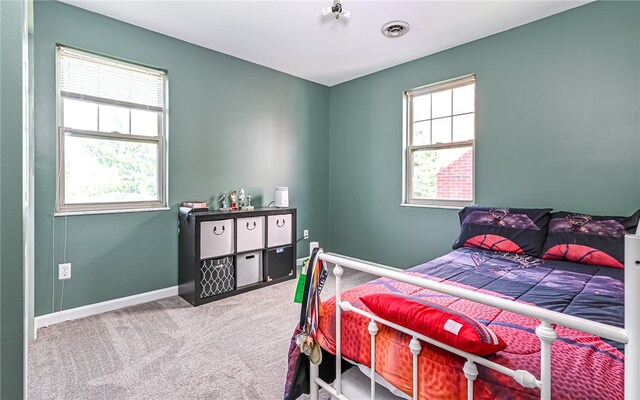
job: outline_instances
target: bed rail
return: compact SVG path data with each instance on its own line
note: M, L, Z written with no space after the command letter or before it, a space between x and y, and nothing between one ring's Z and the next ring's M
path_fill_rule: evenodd
M636 234L625 236L625 332L627 335L627 342L625 342L625 359L624 363L625 377L625 399L629 400L634 399L640 399L640 361L640 259L640 225Z
M335 265L333 271L336 281L336 377L332 386L319 378L318 366L310 363L310 400L317 400L319 388L322 387L338 399L349 400L342 392L341 371L341 312L354 312L370 319L369 328L371 339L371 399L375 399L375 340L379 324L387 325L411 336L409 348L413 356L413 398L418 400L418 358L421 348L420 340L460 356L466 359L463 370L468 382L468 399L473 399L473 383L478 374L477 364L504 374L512 378L523 387L540 389L540 399L547 400L551 399L551 358L552 344L558 336L552 324L563 326L619 342L625 344L625 399L630 400L640 399L640 303L640 237L637 233L625 236L625 329L616 327L481 293L407 274L402 271L360 260L331 253L318 252L318 259ZM349 302L341 301L341 278L344 267L403 282L460 298L491 306L540 320L536 333L541 343L541 366L538 379L531 371L513 370L486 359L447 345L404 327L352 306Z

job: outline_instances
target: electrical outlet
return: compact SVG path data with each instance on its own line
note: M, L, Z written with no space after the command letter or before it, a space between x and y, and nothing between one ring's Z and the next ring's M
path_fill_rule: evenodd
M304 239L308 239L309 237L309 231L310 230L306 229L303 231L303 235Z
M66 280L71 279L71 263L66 263L62 264L59 264L59 280Z

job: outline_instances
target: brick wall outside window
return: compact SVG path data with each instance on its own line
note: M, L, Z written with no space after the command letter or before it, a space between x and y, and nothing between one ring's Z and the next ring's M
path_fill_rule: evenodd
M456 160L440 171L437 176L437 198L442 199L472 199L472 174L473 164L472 151L471 149Z

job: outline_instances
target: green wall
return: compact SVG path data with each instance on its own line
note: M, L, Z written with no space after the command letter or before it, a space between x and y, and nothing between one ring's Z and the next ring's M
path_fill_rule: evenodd
M326 241L328 213L328 164L324 161L328 148L328 88L244 61L57 2L35 2L36 241L35 314L39 315L177 285L177 209L181 201L191 199L214 199L223 191L241 187L254 195L254 205L266 204L274 199L274 186L289 186L291 206L298 208L298 238L304 229L310 229L310 239ZM55 47L57 43L80 48L167 69L169 77L169 211L61 217L53 217L55 198ZM57 264L62 262L65 241L67 261L72 263L72 278L61 287L57 278ZM299 243L300 256L307 247L308 240Z
M595 2L533 23L333 87L330 91L330 250L404 268L446 253L458 233L457 210L402 207L402 94L404 90L472 73L477 74L476 203L503 206L544 207L593 213L628 214L640 207L640 108L640 2Z
M275 185L289 185L292 205L299 208L298 237L305 228L329 250L405 268L447 252L458 231L457 210L401 206L402 92L407 89L471 73L477 74L476 202L483 204L530 207L545 206L582 212L627 214L640 206L640 4L636 2L596 2L530 24L330 88L325 87L54 1L35 3L36 210L36 315L172 286L177 283L176 207L183 199L213 198L223 191L242 186L264 204L272 200ZM167 69L170 83L169 188L171 211L64 217L52 217L55 195L55 122L54 51L56 42ZM64 252L66 226L67 260L73 264L73 278L65 283L63 300L56 270ZM300 254L306 251L307 242L299 243Z
M25 3L20 1L0 1L0 399L19 399L23 397L23 255L24 248L23 235L23 206L22 145L24 129L23 112L23 67L23 47L27 42Z

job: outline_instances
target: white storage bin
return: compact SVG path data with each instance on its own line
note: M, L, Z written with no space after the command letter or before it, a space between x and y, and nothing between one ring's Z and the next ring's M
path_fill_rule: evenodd
M241 287L263 281L262 252L260 251L240 254L236 255L236 261L237 287Z
M276 215L268 216L268 247L273 247L287 245L292 243L292 214L285 214L283 215Z
M225 219L227 220L207 221L201 223L200 242L200 255L201 259L205 259L223 256L234 253L234 219Z
M237 218L237 252L244 252L264 248L264 216L259 217L241 218Z

